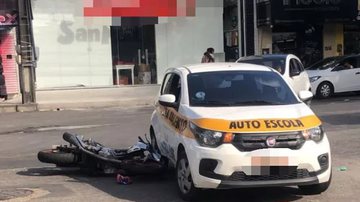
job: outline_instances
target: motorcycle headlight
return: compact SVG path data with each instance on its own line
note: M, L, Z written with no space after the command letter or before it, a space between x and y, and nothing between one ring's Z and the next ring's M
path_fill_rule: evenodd
M201 128L194 124L190 122L190 128L192 132L195 136L197 141L201 146L212 147L214 148L217 147L222 144L223 137L223 133L221 132L209 130Z
M314 82L321 78L321 76L314 76L309 78L310 82Z
M315 141L315 142L319 142L323 139L324 135L324 132L322 126L317 126L319 127L316 127L303 131L303 136L304 134L305 139L309 139Z

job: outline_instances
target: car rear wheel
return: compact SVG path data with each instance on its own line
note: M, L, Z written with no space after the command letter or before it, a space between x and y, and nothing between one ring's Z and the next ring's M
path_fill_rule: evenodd
M333 93L334 92L334 88L332 84L329 82L324 82L320 84L318 85L320 86L318 86L316 95L320 98L326 98L330 97Z
M178 185L180 196L183 200L188 201L194 200L198 194L198 190L194 185L192 178L189 162L184 151L181 151L179 154L176 169L176 174Z

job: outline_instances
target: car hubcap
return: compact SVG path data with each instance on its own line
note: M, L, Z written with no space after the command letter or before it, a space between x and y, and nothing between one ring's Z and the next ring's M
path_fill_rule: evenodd
M328 85L322 85L320 90L321 94L325 97L329 96L329 95L331 91L330 86Z
M179 163L178 170L177 169L178 184L181 191L181 192L185 194L189 192L191 188L192 182L190 168L188 163L187 160L183 159L181 159Z

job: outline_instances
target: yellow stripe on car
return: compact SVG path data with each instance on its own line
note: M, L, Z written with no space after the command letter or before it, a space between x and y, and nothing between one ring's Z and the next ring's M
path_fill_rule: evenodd
M204 118L192 120L193 123L202 128L216 131L237 133L238 132L252 133L253 132L277 132L294 131L303 130L319 126L321 123L320 119L314 115L310 115L312 116L307 116L295 119L265 119L243 120L234 120L212 119Z

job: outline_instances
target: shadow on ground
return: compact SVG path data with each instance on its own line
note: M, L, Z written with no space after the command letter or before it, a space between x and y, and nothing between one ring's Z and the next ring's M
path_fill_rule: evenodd
M132 177L133 183L129 185L123 185L117 184L113 175L105 176L90 177L84 174L78 169L66 169L46 167L47 168L32 168L25 171L18 172L19 175L34 176L42 177L60 175L64 175L70 177L69 183L70 182L86 183L102 191L119 199L142 202L148 201L150 202L154 201L158 202L162 201L166 202L171 201L182 201L179 197L177 191L177 186L173 171L169 171L160 176L136 176ZM205 190L201 191L198 201L214 202L221 201L271 201L275 202L286 201L295 201L302 198L300 191L296 188L288 187L282 188L266 188L246 189L224 190Z
M360 113L347 113L345 114L339 114L325 115L321 116L322 121L332 125L359 125L360 123Z
M313 100L315 103L332 102L338 101L353 100L360 100L360 91L355 91L357 92L351 92L337 93L333 95L329 98L323 99L315 97L314 96Z

